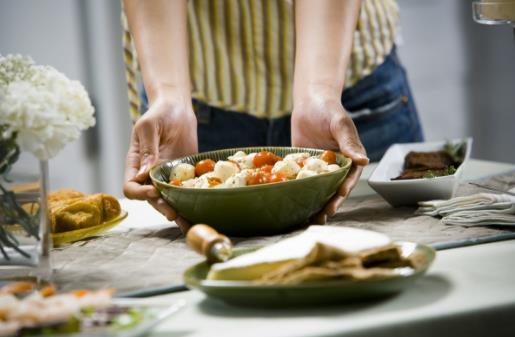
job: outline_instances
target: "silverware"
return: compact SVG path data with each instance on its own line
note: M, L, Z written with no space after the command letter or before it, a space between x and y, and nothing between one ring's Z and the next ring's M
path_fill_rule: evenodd
M482 188L488 190L505 194L512 195L510 196L515 196L515 193L494 188L484 185L476 183L470 182L469 183L469 184L474 186Z

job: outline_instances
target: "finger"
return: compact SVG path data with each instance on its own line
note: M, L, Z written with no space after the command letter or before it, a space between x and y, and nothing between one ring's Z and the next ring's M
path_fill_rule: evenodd
M322 212L326 214L329 218L335 215L338 209L343 202L346 198L338 194L334 196L333 196L328 203L324 208Z
M192 225L186 220L180 216L177 216L176 220L175 218L175 222L181 230L183 234L186 234L191 227Z
M315 215L311 218L311 222L317 224L322 225L326 223L327 221L327 215L323 212L321 212Z
M338 192L338 196L339 195L343 197L346 198L354 187L355 187L358 182L363 170L363 166L361 166L353 165L349 173L343 183L340 187Z
M352 166L350 171L347 177L344 182L340 187L336 195L333 196L324 208L321 213L325 214L329 217L334 216L341 205L347 198L350 192L356 185L362 172L363 166Z
M138 172L140 164L139 157L139 146L136 139L133 134L133 138L127 156L125 166L125 180L123 190L125 196L131 199L145 200L146 199L159 197L159 193L155 187L151 185L144 185L148 177L142 176L138 176Z
M133 135L129 149L127 155L125 163L125 167L124 178L125 182L132 180L136 177L139 170L140 165L139 146L136 140Z
M346 115L338 118L333 129L334 134L339 146L340 152L346 156L352 159L353 163L364 166L368 164L369 160L366 154L366 151L359 138L357 130L351 118Z
M138 150L140 158L139 168L138 175L143 175L147 173L150 168L150 166L159 160L159 137L156 125L156 122L149 119L141 119L135 126L135 132L137 136L139 148Z
M160 198L155 198L157 199L152 199L148 200L149 204L166 217L169 221L173 221L177 219L177 214L174 209L169 206L164 199Z

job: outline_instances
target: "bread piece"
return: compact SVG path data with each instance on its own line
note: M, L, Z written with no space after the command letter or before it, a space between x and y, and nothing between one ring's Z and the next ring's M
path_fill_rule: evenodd
M117 217L121 212L121 208L117 199L110 195L100 193L86 196L81 196L77 193L68 192L59 194L54 196L50 204L50 219L52 231L56 233L80 229L95 226ZM64 196L69 196L68 200Z

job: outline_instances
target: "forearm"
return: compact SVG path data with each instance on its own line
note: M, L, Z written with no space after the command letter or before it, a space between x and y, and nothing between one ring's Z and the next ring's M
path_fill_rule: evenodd
M165 0L123 0L130 29L134 39L140 66L145 87L150 103L159 97L171 93L178 93L186 99L190 98L190 82L188 62L187 23L187 0L175 0L171 1Z
M337 98L341 96L344 86L345 75L350 56L353 38L361 3L361 0L323 0L319 1L305 0L295 0L296 46L294 78L294 91L293 95L294 105L302 101L307 92L314 89L328 95Z

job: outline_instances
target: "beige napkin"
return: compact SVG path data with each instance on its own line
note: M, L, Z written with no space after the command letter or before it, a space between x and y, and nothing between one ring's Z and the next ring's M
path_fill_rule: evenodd
M515 197L507 194L480 193L472 195L452 198L448 200L436 200L419 202L419 208L415 214L434 216L441 216L443 224L467 226L486 225L515 225ZM510 192L515 191L513 188Z

